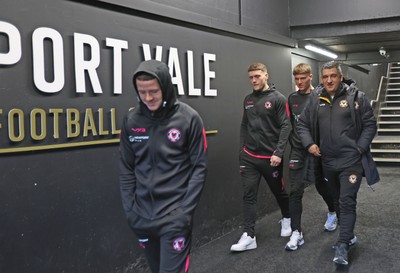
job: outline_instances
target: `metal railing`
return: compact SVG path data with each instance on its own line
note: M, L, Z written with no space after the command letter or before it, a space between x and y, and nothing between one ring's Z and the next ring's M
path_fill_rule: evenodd
M381 76L380 82L379 85L376 97L374 100L371 100L371 105L374 111L374 113L375 117L379 118L380 103L380 102L384 101L386 95L386 91L389 78L389 76L391 65L392 64L388 63L387 72L387 76Z

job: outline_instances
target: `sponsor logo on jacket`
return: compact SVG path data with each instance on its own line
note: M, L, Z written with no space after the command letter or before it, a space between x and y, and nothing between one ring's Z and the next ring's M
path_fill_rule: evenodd
M246 101L245 109L247 110L254 107L254 101L252 100L248 101Z
M136 142L143 142L148 140L149 138L149 136L147 135L130 135L129 137L129 141L133 143ZM146 133L146 128L131 128L131 131L135 133L136 134Z

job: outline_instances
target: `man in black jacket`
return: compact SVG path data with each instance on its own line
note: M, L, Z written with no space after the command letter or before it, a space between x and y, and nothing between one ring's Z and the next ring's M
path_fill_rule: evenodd
M167 272L181 273L188 272L193 215L200 198L206 176L207 167L206 158L206 151L207 145L203 123L197 112L188 105L177 100L175 91L167 65L159 61L152 60L142 62L137 69L133 76L133 83L139 99L139 106L129 111L124 118L121 130L120 145L120 187L123 205L130 226L136 235L140 246L144 251L152 273Z
M243 115L240 132L240 169L241 179L243 186L243 233L237 244L231 245L231 251L243 251L257 248L255 232L257 201L257 195L261 176L263 176L276 199L281 210L282 215L281 224L281 236L286 237L291 235L288 195L285 189L282 178L283 170L283 156L290 132L290 123L286 106L286 99L274 86L267 83L268 75L266 66L260 63L250 64L248 71L249 79L253 89L252 93L246 96L243 103Z
M303 234L301 229L302 201L305 187L309 183L315 183L315 187L325 202L328 208L327 219L324 225L324 229L329 232L335 230L337 226L337 218L332 197L329 190L327 183L320 174L313 179L313 181L309 178L303 176L304 161L307 156L308 152L303 146L300 138L297 132L297 127L299 116L309 101L311 92L314 89L311 83L312 77L311 68L309 64L301 63L294 67L293 74L296 86L298 90L289 95L288 100L292 130L289 140L291 147L289 159L289 180L290 184L289 207L291 218L291 224L292 234L288 243L286 244L285 249L292 251L297 250L299 246L304 244Z
M349 246L355 243L354 227L356 220L356 200L362 177L366 175L367 183L371 185L379 181L379 175L370 153L370 145L375 135L377 128L376 122L371 105L363 92L359 91L354 82L347 81L350 85L343 81L343 74L339 63L333 61L323 64L321 71L321 80L323 85L316 88L313 93L309 103L300 116L298 128L298 132L304 146L310 154L322 159L323 174L327 182L334 199L335 208L339 218L340 232L335 248L335 255L333 261L338 264L348 265L348 252Z

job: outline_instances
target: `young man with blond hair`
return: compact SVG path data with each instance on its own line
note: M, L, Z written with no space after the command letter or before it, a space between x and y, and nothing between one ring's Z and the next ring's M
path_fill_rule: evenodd
M322 197L328 208L327 219L324 225L325 231L334 231L337 226L337 219L332 197L330 193L326 182L321 175L314 174L307 177L304 172L305 160L308 155L307 151L303 146L300 138L297 132L297 125L299 116L308 102L313 89L312 82L312 73L310 65L304 63L300 63L293 68L293 74L296 86L296 91L289 95L288 100L292 130L289 140L291 147L289 159L289 181L290 185L289 206L291 217L291 227L293 231L289 241L286 245L284 249L293 251L298 249L298 246L305 244L301 227L302 201L305 187L310 183L314 183L318 192Z

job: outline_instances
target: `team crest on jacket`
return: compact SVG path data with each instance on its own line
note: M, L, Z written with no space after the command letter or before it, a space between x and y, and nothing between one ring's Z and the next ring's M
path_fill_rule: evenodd
M172 142L178 142L181 138L181 134L180 130L176 129L177 128L173 128L169 130L167 135L168 139Z
M266 109L270 109L272 107L272 103L270 101L266 101L264 105Z
M185 238L183 237L180 237L176 238L173 242L173 246L174 250L180 252L185 248L186 242Z
M357 176L354 174L353 174L349 176L349 182L353 184L357 182Z
M347 100L341 100L339 104L340 106L340 107L344 108L348 107L348 103Z

